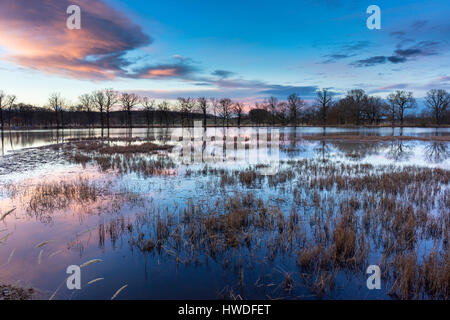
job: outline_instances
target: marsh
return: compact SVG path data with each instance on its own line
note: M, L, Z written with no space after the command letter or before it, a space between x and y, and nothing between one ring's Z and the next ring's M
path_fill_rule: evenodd
M385 129L300 128L208 128L199 144L184 132L180 138L173 129L135 129L131 135L124 129L112 129L109 138L101 138L98 130L34 131L5 131L0 162L0 284L33 290L31 299L111 299L120 289L119 299L448 299L450 279L449 251L450 205L450 129ZM65 287L66 270L69 265L82 265L82 289L71 291ZM379 265L382 272L382 290L368 290L366 269L371 265Z

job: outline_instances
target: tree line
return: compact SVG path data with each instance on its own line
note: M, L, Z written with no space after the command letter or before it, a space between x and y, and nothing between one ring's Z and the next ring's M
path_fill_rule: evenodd
M324 89L317 91L315 100L307 102L296 94L292 94L284 101L272 96L263 101L250 105L227 98L220 99L201 97L197 98L189 97L179 98L175 101L158 101L145 96L140 96L134 93L118 92L112 89L105 89L81 95L76 103L70 103L58 93L51 94L45 107L39 107L17 102L16 95L8 95L0 90L0 121L1 129L19 127L31 128L36 127L56 128L77 127L100 127L107 130L111 127L156 126L191 126L194 120L202 120L204 126L230 126L253 125L281 126L318 125L378 125L382 124L399 125L450 125L450 94L444 89L431 89L425 97L425 109L418 113L411 112L418 107L412 92L398 90L388 95L386 99L369 95L361 89L350 90L343 98L337 98L331 91Z

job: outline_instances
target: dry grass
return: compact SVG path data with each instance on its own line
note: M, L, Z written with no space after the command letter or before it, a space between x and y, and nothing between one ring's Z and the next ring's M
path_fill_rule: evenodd
M138 219L128 230L132 238L131 244L144 252L166 257L187 265L205 263L210 259L220 262L224 270L235 270L238 284L245 285L248 274L267 263L274 264L287 257L297 257L296 262L302 282L317 296L332 296L338 274L345 272L364 278L367 266L375 261L368 261L369 253L381 255L380 265L391 296L403 299L426 298L449 299L449 267L447 250L450 221L447 209L450 204L449 184L450 172L442 169L412 167L374 166L367 164L340 164L306 159L286 163L279 176L267 177L259 175L255 169L236 171L205 169L189 172L190 177L209 175L218 177L217 183L223 186L239 184L242 188L241 192L206 206L202 201L186 203L181 212L151 210ZM285 199L283 209L269 201L261 199L245 190L256 186L277 190L278 198ZM280 283L276 287L286 294L295 291L294 273L278 274L279 280L266 284L270 289L273 283ZM437 248L423 258L416 253L422 251L424 241L432 241ZM236 257L249 257L247 264ZM258 287L263 286L262 280L258 280Z
M387 291L393 298L408 299L448 299L450 291L450 266L448 252L450 224L450 191L448 187L450 180L450 170L409 166L391 166L332 162L313 159L281 162L279 174L272 176L261 175L256 167L239 170L204 168L186 173L191 178L208 177L208 187L217 191L212 199L207 201L193 200L178 203L176 208L147 207L131 221L115 219L99 227L99 246L103 247L108 239L115 245L117 240L126 235L131 247L164 262L171 261L177 265L193 266L214 264L232 274L232 281L241 288L250 285L270 291L270 296L295 294L299 280L316 296L333 296L339 274L365 281L365 270L368 264L380 264ZM114 146L106 152L99 152L103 147L91 149L96 141L86 141L90 146L77 149L80 155L72 158L77 163L92 161L104 170L115 170L119 173L136 172L146 176L160 174L175 165L161 157L151 158L130 154ZM101 196L103 191L86 181L74 182L36 186L31 193L30 210L40 212L66 208L72 202L89 203ZM225 297L243 298L244 288L239 294L232 288L228 287L219 293ZM266 275L283 263L288 263L290 272L276 272L271 278ZM433 250L428 249L429 242L433 244Z
M37 214L46 213L67 208L71 203L75 202L81 204L92 202L95 202L102 193L102 189L86 180L80 180L76 182L71 182L49 183L51 184L42 183L36 186L31 190L29 190L30 197L27 209L29 211Z

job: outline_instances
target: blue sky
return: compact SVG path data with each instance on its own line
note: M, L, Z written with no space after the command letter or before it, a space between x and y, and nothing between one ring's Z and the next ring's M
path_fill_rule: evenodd
M249 102L262 100L271 95L284 98L291 93L297 93L307 100L313 99L315 90L329 87L339 95L351 89L362 88L371 94L383 97L395 89L412 90L417 98L423 97L430 88L450 89L449 37L450 33L450 1L391 1L291 0L191 1L170 0L164 1L36 0L31 3L24 0L5 0L0 5L0 90L17 95L20 101L44 105L52 92L58 92L74 103L80 94L107 87L122 91L131 91L159 99L173 99L179 96L229 97ZM70 4L78 4L82 11L82 30L67 30L65 8ZM367 7L374 4L381 8L382 30L370 30L366 27Z

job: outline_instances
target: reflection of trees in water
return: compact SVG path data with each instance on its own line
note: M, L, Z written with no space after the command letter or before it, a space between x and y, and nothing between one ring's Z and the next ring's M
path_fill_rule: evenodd
M444 161L448 158L450 157L450 152L448 151L447 144L443 142L440 142L434 141L425 146L425 156L428 161L434 163L440 163Z
M359 160L371 154L378 153L382 147L382 143L376 143L370 142L372 143L362 142L333 142L332 144L337 150L343 154L348 158L355 160Z
M158 142L165 144L166 143L169 141L170 141L172 134L172 130L168 128L160 128L160 129L157 133L157 138Z
M11 151L15 148L28 147L38 144L51 143L60 143L64 142L65 135L65 131L61 130L52 130L50 131L41 131L43 132L35 131L28 131L20 132L14 131L4 132L2 135L2 149L9 144ZM73 134L71 131L71 136L75 137L80 136L84 136L84 134Z
M322 140L324 141L320 141L318 146L314 148L317 157L323 162L325 162L325 160L328 160L330 152L330 148L326 141Z
M150 129L151 128L148 128L146 134L146 139L149 141L154 141L156 140L155 135L155 131Z
M1 132L1 138L2 152L2 157L4 154L4 133L2 129Z
M404 141L400 140L396 140L391 142L391 144L387 153L387 157L394 160L399 161L405 161L409 159L413 153L412 151L412 147L405 144Z
M293 127L291 131L287 132L284 132L280 133L280 150L283 152L290 154L292 156L300 155L302 152L306 152L306 148L304 146L304 141L301 135L299 135L297 131L297 127Z
M295 149L297 145L298 141L297 132L297 127L294 127L291 132L285 133L283 133L284 135L287 139L288 142L289 140L289 145L291 149Z

